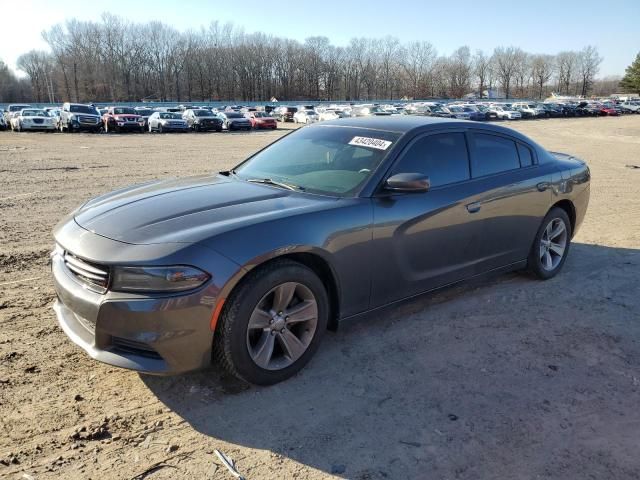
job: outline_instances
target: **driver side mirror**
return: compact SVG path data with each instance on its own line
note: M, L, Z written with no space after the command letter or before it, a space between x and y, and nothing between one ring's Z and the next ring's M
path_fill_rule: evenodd
M384 185L384 189L396 192L425 192L429 190L430 186L430 181L428 177L423 174L417 173L400 173L392 176L387 179Z

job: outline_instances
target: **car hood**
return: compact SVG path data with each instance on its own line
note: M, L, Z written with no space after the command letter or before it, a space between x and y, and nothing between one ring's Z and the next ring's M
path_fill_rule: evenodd
M337 201L333 198L305 194L260 184L249 183L220 175L203 176L169 180L134 186L99 197L84 204L74 215L77 224L94 233L111 239L133 244L151 244L175 242L191 243L201 241L227 231L260 222L271 221L284 217L326 208Z

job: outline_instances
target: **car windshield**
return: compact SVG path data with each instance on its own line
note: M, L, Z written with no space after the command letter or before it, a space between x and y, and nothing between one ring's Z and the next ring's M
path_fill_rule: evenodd
M267 179L295 186L307 192L339 196L351 196L360 189L380 164L399 137L398 133L362 129L347 127L317 127L301 129L287 136L258 153L233 170L241 180Z
M81 113L95 115L99 115L99 114L95 108L91 106L87 105L70 105L69 110L72 113Z
M254 115L257 118L270 118L270 115L264 112L255 112Z
M200 117L206 117L213 116L212 112L211 112L207 110L193 110L194 115Z
M180 119L183 118L179 115L175 113L169 113L171 112L167 113L160 113L160 118L163 119Z
M113 111L115 115L124 114L136 114L136 113L135 109L126 107L115 107Z
M38 110L34 109L26 110L26 109L21 112L22 117L23 116L40 117L48 117L49 115L43 110Z
M149 109L136 109L136 113L143 116L150 116L153 112L153 110Z
M237 112L226 112L225 114L227 118L244 118L244 115Z
M14 106L9 106L9 112L14 112L22 110L29 107L29 105L12 105Z

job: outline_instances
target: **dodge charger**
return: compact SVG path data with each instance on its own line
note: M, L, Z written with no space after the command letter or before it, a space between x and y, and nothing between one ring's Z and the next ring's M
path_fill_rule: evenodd
M56 226L52 270L57 297L54 308L60 325L71 339L97 361L152 374L178 373L215 365L252 384L273 384L294 375L311 359L327 329L333 329L343 320L358 317L424 293L491 272L526 270L533 278L548 279L558 274L566 261L572 239L583 220L589 199L590 172L585 162L570 155L549 152L528 137L504 127L461 120L405 116L340 119L303 127L267 146L232 169L203 176L150 182L109 193L84 203Z

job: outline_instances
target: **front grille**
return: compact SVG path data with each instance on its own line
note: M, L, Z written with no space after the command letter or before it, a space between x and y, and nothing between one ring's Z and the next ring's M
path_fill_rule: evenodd
M109 271L108 267L89 262L74 255L69 252L65 252L63 257L65 265L74 276L82 282L102 293L107 289L109 282Z
M43 119L39 118L35 118L34 120L33 118L33 122L37 124L41 124L43 123Z
M111 343L114 349L126 353L157 359L161 359L161 357L155 350L145 343L118 337L111 337Z
M90 124L94 124L98 123L99 119L97 117L85 116L80 116L79 118L79 122L82 123Z

